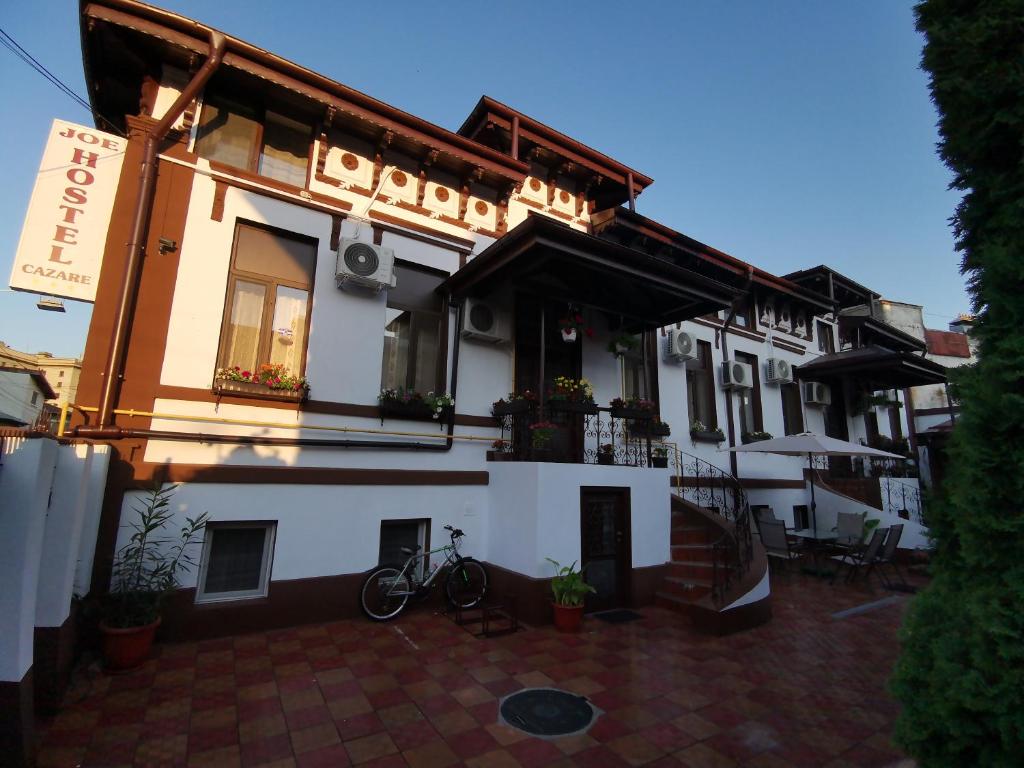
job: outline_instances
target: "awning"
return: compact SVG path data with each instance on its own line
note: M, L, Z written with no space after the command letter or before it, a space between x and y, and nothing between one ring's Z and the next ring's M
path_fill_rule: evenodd
M903 351L894 351L875 346L861 348L825 355L795 369L795 376L802 380L818 380L848 377L862 380L869 384L872 390L910 387L929 384L946 383L946 368L938 363L915 354Z
M680 267L672 261L590 235L544 216L533 215L470 261L467 265L449 277L438 289L457 299L467 296L484 297L496 289L509 285L539 297L594 309L623 319L625 326L632 330L661 327L727 308L741 291L694 271Z

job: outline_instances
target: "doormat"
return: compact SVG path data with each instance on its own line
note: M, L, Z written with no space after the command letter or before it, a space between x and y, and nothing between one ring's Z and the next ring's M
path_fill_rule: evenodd
M609 623L616 624L642 619L643 615L627 609L615 609L591 614L593 617Z
M600 713L585 697L555 689L538 688L519 691L509 695L499 705L499 722L538 737L551 738L585 733Z

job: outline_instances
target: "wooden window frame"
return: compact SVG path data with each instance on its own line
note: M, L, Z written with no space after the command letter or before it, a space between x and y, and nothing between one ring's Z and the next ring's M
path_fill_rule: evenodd
M814 322L815 328L815 333L811 336L818 336L818 351L822 354L834 354L836 350L836 339L831 325L822 320L815 318ZM828 346L828 349L823 348Z
M699 421L709 430L718 429L717 410L713 352L711 342L697 339L698 354L695 362L701 361L702 355L700 350L706 350L706 357L707 365L699 368L687 366L687 399L689 423L686 428L695 421ZM700 373L699 380L694 381L694 387L703 386L706 394L710 410L709 418L705 420L692 411L689 393L689 376ZM694 397L692 405L697 405Z
M233 105L246 106L252 108L252 118L257 125L253 144L250 148L247 164L242 170L259 178L270 179L274 182L298 189L308 189L312 171L317 134L315 122L305 122L304 116L294 117L289 109L283 106L279 109L257 97L249 102L224 95L215 87L212 92L213 100L221 105L227 102ZM267 111L275 113L294 121L302 123L309 128L304 185L298 187L270 176L261 175L259 171L260 161L264 151ZM210 100L209 96L204 93L202 106L196 121L196 134L193 149L198 156L229 167L235 167L221 160L206 158L197 150L201 140L199 133L202 129L202 119Z
M627 397L626 386L626 366L628 360L634 360L647 369L648 389L645 397L655 403L660 414L660 395L658 379L657 350L657 331L642 331L639 349L634 352L627 352L621 356L620 367L620 391L623 398Z
M309 340L319 241L314 238L256 222L238 219L236 223L223 310L217 357L217 369L228 367L226 357L230 318L236 284L240 278L243 282L259 283L267 289L261 318L260 339L257 349L256 366L269 361L273 318L276 305L276 287L281 286L306 291L308 295L300 370L289 372L296 376L304 376ZM238 255L239 231L242 226L265 231L275 236L300 241L312 246L314 259L308 287L301 283L237 269L236 264Z
M745 363L751 366L752 374L751 401L753 421L753 429L746 432L763 432L763 411L761 393L759 364L758 357L752 353L736 352L734 357L738 362ZM742 436L742 401L738 399L739 417L738 422Z
M438 330L438 342L437 359L435 367L434 386L428 391L441 392L447 392L447 369L449 322L449 312L442 296L438 298L439 308L437 315L439 321ZM417 270L421 272L437 276L443 280L449 276L448 272L418 263L396 258L394 262L396 267ZM391 304L390 294L385 302L387 308L420 314L435 314L419 308L408 308L400 304L396 306ZM409 356L414 359L415 353L415 347L411 346ZM409 378L407 373L405 389L412 389L408 384ZM381 374L384 365L382 344Z
M799 434L805 431L805 425L803 412L802 401L800 394L800 385L796 382L790 382L780 386L780 398L782 406L783 426L783 430L785 435ZM790 421L787 417L787 400L786 393L791 391L796 393L796 401L797 410L795 415L799 420L799 426L792 432L790 428Z

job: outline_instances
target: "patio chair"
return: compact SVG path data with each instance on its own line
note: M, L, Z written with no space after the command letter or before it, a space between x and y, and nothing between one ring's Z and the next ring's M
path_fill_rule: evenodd
M870 570L879 554L886 531L876 529L866 547L851 548L851 550L842 554L832 556L831 559L838 565L829 582L834 583L843 566L849 569L844 582L849 583L853 581L860 569L867 568L867 578L870 574Z
M872 566L878 566L886 588L894 588L882 571L882 566L888 565L899 579L902 587L908 588L909 584L896 565L895 558L899 541L904 527L902 523L890 527L882 549Z
M862 541L867 510L862 513L851 513L839 512L837 516L837 525L835 529L837 535L836 542L837 547L849 549L857 547Z
M774 562L790 563L803 558L803 552L791 544L786 534L784 521L760 519L761 541L766 551L770 565Z

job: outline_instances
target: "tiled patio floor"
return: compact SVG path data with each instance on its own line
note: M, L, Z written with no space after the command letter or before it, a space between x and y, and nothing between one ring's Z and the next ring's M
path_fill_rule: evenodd
M80 671L62 713L43 731L40 766L379 766L588 766L764 766L908 766L888 738L897 707L884 690L897 648L896 631L908 599L904 594L832 586L811 577L794 576L774 584L774 620L764 627L722 639L696 635L678 615L658 608L642 608L643 621L614 625L590 618L580 636L559 635L549 628L530 629L502 638L480 640L424 607L386 625L349 620L191 644L164 644L140 672L112 678L94 668ZM555 686L587 696L605 712L586 735L551 741L534 738L497 723L497 699L521 687ZM838 619L832 613L895 595L899 597L871 610Z

